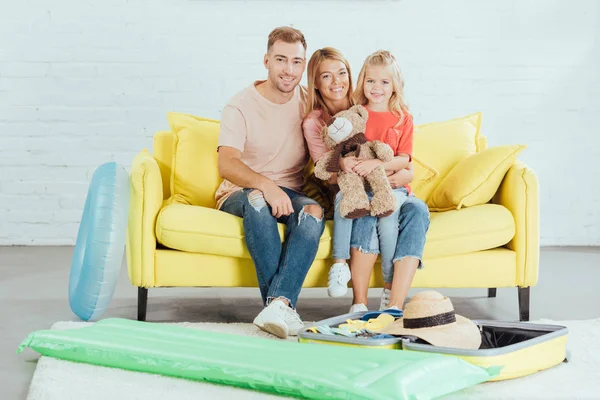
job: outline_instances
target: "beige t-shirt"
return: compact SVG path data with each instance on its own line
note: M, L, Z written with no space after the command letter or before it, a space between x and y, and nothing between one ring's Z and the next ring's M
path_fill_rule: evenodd
M281 186L300 191L304 181L304 169L308 161L308 153L302 130L302 122L305 103L304 88L298 85L293 96L286 104L277 104L268 100L257 91L256 86L265 81L257 81L234 96L222 111L218 146L229 146L242 151L241 161L254 171L265 176ZM219 209L228 196L241 188L224 179L215 193L216 208Z

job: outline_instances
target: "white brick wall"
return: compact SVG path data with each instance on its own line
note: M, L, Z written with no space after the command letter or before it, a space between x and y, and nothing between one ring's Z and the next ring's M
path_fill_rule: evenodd
M405 75L407 96L418 124L460 116L479 110L484 112L483 129L491 145L526 142L530 146L521 157L537 171L541 184L541 232L543 245L600 245L600 155L597 123L600 119L600 59L598 53L600 3L596 0L560 1L495 0L491 1L464 0L428 1L230 1L88 0L26 1L3 1L0 26L0 244L73 244L89 180L96 166L113 159L128 168L136 152L150 146L153 132L167 128L165 112L175 110L219 119L221 107L230 96L254 80L265 76L262 60L268 33L274 26L292 24L305 32L311 52L326 45L337 47L348 56L356 75L366 54L380 48L390 49L399 59Z

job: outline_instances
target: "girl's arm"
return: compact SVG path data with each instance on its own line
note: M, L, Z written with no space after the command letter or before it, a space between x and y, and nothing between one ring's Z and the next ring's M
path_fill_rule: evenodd
M411 183L414 177L414 171L412 163L409 163L409 166L406 168L398 171L388 176L388 180L392 188L399 188Z
M401 129L400 139L394 153L399 154L391 162L383 167L388 171L401 171L408 167L411 161L413 146L413 131L414 133L413 119L411 115L407 113L404 123Z
M410 158L408 154L402 153L395 157L390 161L382 164L387 172L393 172L400 171L405 169L409 166L410 162Z

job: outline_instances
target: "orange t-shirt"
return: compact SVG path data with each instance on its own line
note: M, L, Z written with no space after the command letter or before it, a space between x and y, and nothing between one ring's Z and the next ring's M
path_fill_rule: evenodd
M407 154L412 161L413 133L414 128L412 116L406 112L402 124L398 125L399 117L388 111L384 112L377 112L368 109L368 118L365 131L365 136L368 141L378 140L389 145L392 149L395 156L402 154ZM411 193L410 185L405 185L409 193Z
M390 112L377 112L368 110L368 118L365 131L365 138L370 141L377 140L387 144L392 148L395 157L399 154L408 154L410 159L412 159L413 131L413 119L411 115L406 112L403 123L396 128L399 121L399 117Z

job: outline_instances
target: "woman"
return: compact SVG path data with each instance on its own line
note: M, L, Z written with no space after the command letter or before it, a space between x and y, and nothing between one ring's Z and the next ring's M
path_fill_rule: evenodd
M336 49L327 47L314 52L308 64L308 92L306 117L303 125L304 133L313 162L318 161L328 150L321 137L320 131L333 114L349 108L353 105L352 95L353 91L350 66L343 54ZM377 218L368 216L353 221L350 260L350 272L339 263L334 263L329 273L329 295L336 297L345 294L348 280L353 279L353 304L349 312L367 311L367 300L368 284L379 250L376 228ZM413 274L421 262L426 233L429 225L429 213L426 204L412 195L402 206L399 215L398 256L394 264L399 273ZM412 164L409 168L398 171L387 177L393 187L400 187L411 182L413 177ZM386 289L382 294L380 309L387 309L391 291ZM408 293L394 293L402 304ZM334 249L334 258L345 258ZM329 183L333 185L337 179L334 175Z

